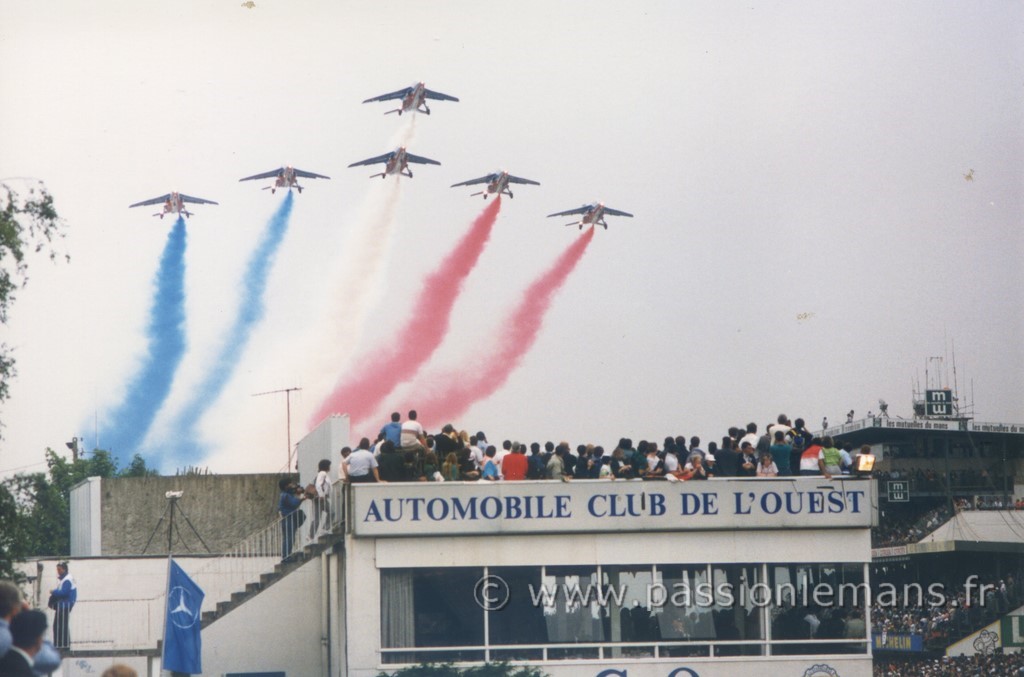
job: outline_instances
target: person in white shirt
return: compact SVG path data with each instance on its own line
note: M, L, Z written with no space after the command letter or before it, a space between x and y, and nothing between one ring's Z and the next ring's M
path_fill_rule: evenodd
M318 473L313 483L316 492L316 496L313 505L313 512L310 530L310 538L315 539L322 525L326 525L326 529L330 529L331 522L329 514L330 510L330 502L331 480L329 475L331 464L330 459L322 459L318 465Z
M408 420L402 423L402 427L400 436L401 444L400 451L426 451L426 439L424 427L417 420L417 413L415 409L408 412Z

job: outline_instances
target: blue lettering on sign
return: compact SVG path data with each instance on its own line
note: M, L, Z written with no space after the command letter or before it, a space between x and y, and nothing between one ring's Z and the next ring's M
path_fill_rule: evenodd
M700 494L691 494L687 493L681 494L681 515L686 516L690 516L698 514L709 515L718 515L717 497L717 493L711 492L705 492Z
M589 499L587 505L589 514L597 518L612 517L641 517L645 515L658 516L666 514L665 496L659 493L641 494L631 494L596 494Z
M836 514L848 512L856 514L862 512L862 501L866 492L862 490L848 491L844 492L836 489L805 491L768 491L759 496L754 492L733 492L734 502L734 514L739 516L750 515L755 511L761 514L776 515L784 509L789 515L798 515ZM692 499L688 501L684 496L683 515L696 514L698 508Z
M362 522L367 523L469 521L570 519L573 515L571 495L523 495L493 496L477 497L384 497L372 499L367 507ZM732 514L738 516L810 515L860 514L866 508L866 491L862 489L848 491L841 487L832 489L760 491L733 491ZM589 497L586 504L588 515L597 518L632 518L648 516L659 517L669 514L666 495L655 492L597 493ZM679 517L720 515L717 492L679 493Z
M567 495L550 496L493 496L461 498L453 496L449 499L437 497L428 500L422 497L396 498L389 497L371 500L362 522L400 522L404 520L419 522L424 520L437 521L466 521L510 519L566 519L572 517L571 497Z

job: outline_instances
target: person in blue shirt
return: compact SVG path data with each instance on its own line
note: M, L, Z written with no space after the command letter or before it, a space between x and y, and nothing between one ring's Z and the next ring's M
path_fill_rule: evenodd
M303 492L288 478L282 478L279 482L280 493L278 510L282 518L281 524L282 530L282 561L289 561L295 537L295 533L299 525L300 506L302 501L305 497Z
M53 625L53 645L58 648L70 648L69 614L77 600L77 586L69 572L67 562L57 563L58 585L51 592L49 605L54 609L55 613Z
M389 442L390 440L396 449L401 446L401 436L402 426L400 422L401 416L399 412L393 412L391 415L391 421L383 426L380 431Z
M496 481L500 479L500 475L498 470L497 465L494 461L496 454L496 449L493 445L489 445L485 453L486 459L483 469L482 478L491 481Z

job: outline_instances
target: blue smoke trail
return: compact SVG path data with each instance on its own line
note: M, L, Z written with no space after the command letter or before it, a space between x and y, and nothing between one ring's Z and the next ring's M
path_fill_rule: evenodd
M233 374L254 328L264 314L263 300L267 280L274 258L287 230L293 204L293 196L290 190L281 205L268 223L262 239L249 260L243 282L242 296L237 315L209 372L177 416L171 429L173 435L179 436L172 444L174 448L174 461L186 464L193 463L205 455L206 450L197 438L196 427L209 406L214 403Z
M170 390L175 372L184 354L186 345L184 330L185 313L184 306L185 293L184 288L186 237L185 219L179 216L167 239L156 277L156 290L147 329L148 354L140 370L130 383L122 402L108 419L112 425L103 446L116 456L125 459L136 453L140 445Z

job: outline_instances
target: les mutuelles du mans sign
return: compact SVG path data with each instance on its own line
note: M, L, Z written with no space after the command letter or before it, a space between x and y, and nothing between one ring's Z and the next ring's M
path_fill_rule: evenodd
M821 528L869 528L874 521L875 482L856 479L812 478L723 480L677 482L612 481L472 483L353 484L350 523L356 536L416 536L479 533L603 532L623 530L650 531Z

